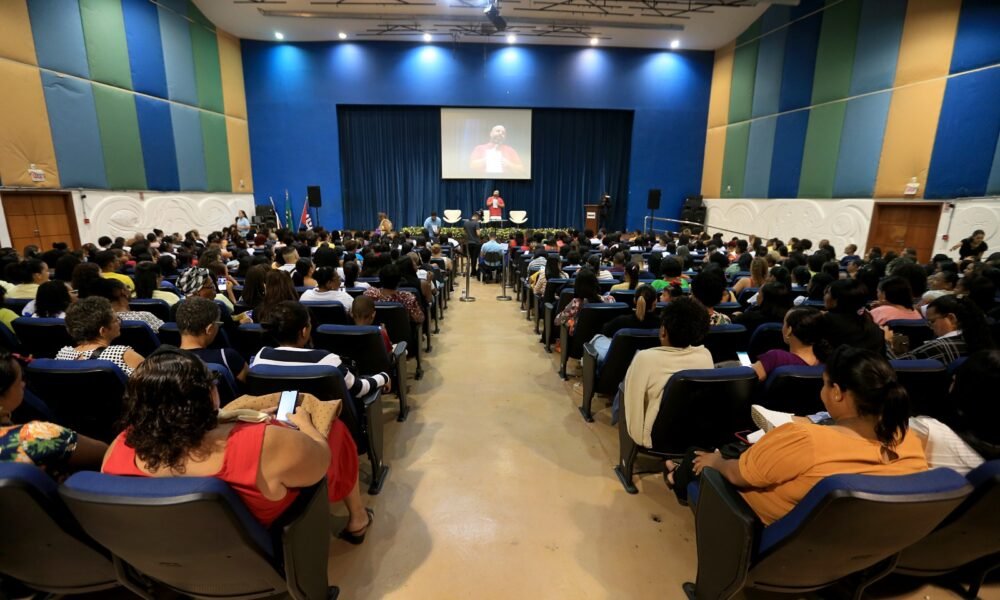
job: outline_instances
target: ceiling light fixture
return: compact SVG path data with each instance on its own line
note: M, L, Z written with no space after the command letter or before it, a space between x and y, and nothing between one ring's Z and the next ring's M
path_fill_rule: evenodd
M483 11L484 14L497 31L498 32L503 32L507 27L507 23L505 19L500 16L500 0L488 0Z
M424 33L423 36L423 41L428 43L432 41L432 35L429 33Z
M680 41L676 39L670 42L670 48L673 49L678 49L680 45Z
M593 37L590 39L590 43L593 47L594 46L598 45L599 41L599 38L595 37Z
M516 42L518 37L514 34L512 33L507 35L506 39L509 44L517 43Z
M274 35L275 38L280 41L280 40L284 40L284 34L280 32L275 32Z
M347 39L348 35L344 32L339 32L338 34L338 38L341 40L343 40Z

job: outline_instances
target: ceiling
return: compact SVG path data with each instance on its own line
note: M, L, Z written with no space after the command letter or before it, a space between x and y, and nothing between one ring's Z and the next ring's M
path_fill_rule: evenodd
M320 41L337 40L340 33L347 33L347 40L421 42L425 33L431 34L434 42L507 43L507 34L516 34L517 43L587 46L595 37L600 46L652 48L667 48L675 39L680 49L713 50L733 40L772 4L797 5L799 0L689 0L677 1L655 0L193 0L199 9L220 28L242 38L275 41L275 32L283 33L285 41ZM507 23L506 29L500 33L484 12L488 2L499 2L499 14Z

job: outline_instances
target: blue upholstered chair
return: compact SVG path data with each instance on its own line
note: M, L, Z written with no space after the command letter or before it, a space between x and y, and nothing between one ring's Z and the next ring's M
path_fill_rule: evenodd
M948 392L952 378L944 364L936 360L922 359L920 360L891 360L890 364L896 373L899 381L906 389L909 397L912 415L925 415L937 418L950 418L952 409L948 401Z
M63 346L74 346L75 342L67 331L64 319L52 318L37 318L19 317L13 321L13 328L24 352L36 358L53 358Z
M631 311L626 303L589 303L583 306L577 315L575 330L572 336L569 335L567 324L563 324L560 329L560 341L561 349L559 374L563 379L567 379L566 367L569 359L581 359L584 353L583 346L603 330L604 325L616 317L630 314Z
M791 413L801 416L810 415L825 410L820 398L820 391L823 385L822 375L824 370L823 365L809 366L789 366L776 367L768 376L764 383L761 394L756 403L773 410Z
M925 320L921 319L896 319L886 322L886 326L894 333L905 335L909 338L909 349L914 349L928 341L935 338L934 332Z
M593 395L598 394L613 395L624 378L636 352L660 345L659 329L622 329L615 333L602 366L598 368L598 352L589 342L584 345L583 362L582 366L583 392L582 402L579 410L586 421L593 422L592 409Z
M397 344L401 342L407 342L407 356L415 358L417 366L413 377L418 380L423 377L422 360L423 351L420 341L420 325L411 322L408 312L402 304L397 302L375 302L376 311L374 323L384 325L392 343Z
M215 363L206 363L206 365L218 378L217 388L219 395L220 407L224 407L230 402L239 396L239 388L234 375L226 365Z
M132 589L143 589L145 582L129 575L126 565L160 585L178 593L196 597L233 598L257 598L287 594L296 599L323 600L336 597L337 589L328 586L329 511L325 480L301 490L291 506L268 530L255 520L235 492L220 479L195 477L149 478L116 476L84 471L71 476L58 491L86 533L111 552L120 579Z
M737 352L746 350L748 345L748 336L747 329L742 325L734 324L712 325L702 344L711 352L713 361L717 363L737 359Z
M311 323L314 329L319 326L324 324L335 325L343 325L350 324L351 321L345 308L340 302L324 302L303 302L302 305L309 309L310 313Z
M26 366L25 373L28 389L46 404L54 415L56 422L77 432L109 443L117 432L116 427L122 412L122 402L127 378L120 368L112 362L104 360L71 360L37 359Z
M144 357L148 356L160 346L160 339L150 326L145 321L137 321L127 320L121 322L119 337L114 340L113 344L127 345Z
M751 335L748 345L748 354L751 361L756 362L761 354L771 350L778 349L788 350L788 345L784 341L781 323L765 323L758 326Z
M165 300L151 298L149 299L142 299L134 298L129 301L129 308L133 311L144 311L149 312L164 322L170 321L170 306Z

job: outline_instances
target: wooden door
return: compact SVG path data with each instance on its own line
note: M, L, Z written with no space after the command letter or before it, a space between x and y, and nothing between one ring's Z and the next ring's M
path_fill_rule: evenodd
M12 247L23 252L24 246L37 245L43 252L52 248L53 243L62 242L73 248L79 247L79 239L74 217L72 215L71 196L65 193L51 192L26 193L18 192L5 192L2 196L2 203Z
M942 203L875 203L873 216L867 243L867 247L878 246L882 249L883 254L891 250L901 255L905 248L911 247L917 250L918 260L922 262L929 262L933 252L942 209Z

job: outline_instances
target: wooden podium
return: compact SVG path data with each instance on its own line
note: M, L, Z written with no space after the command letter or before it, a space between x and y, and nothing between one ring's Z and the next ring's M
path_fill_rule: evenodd
M600 204L584 204L585 214L585 222L584 229L597 233L599 229L599 218Z

